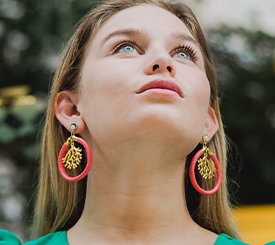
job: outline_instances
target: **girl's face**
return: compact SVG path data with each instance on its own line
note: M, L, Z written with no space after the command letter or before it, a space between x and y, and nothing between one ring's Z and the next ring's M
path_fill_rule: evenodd
M78 108L93 140L101 143L110 144L114 142L126 142L131 138L140 139L146 137L157 140L166 139L181 139L183 144L188 142L191 148L186 150L191 152L200 140L205 130L205 126L209 113L210 84L205 74L202 52L199 45L182 21L169 12L159 7L148 5L141 5L123 10L117 13L104 23L90 45L83 69Z

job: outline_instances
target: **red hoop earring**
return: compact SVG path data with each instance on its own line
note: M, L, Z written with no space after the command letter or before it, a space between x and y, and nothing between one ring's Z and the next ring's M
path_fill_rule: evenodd
M60 173L65 180L72 182L78 181L82 179L87 175L90 170L92 163L92 154L89 145L81 138L75 136L74 133L77 127L75 123L74 123L70 125L71 133L71 135L63 145L60 151L58 159L58 165ZM85 168L83 172L77 176L75 177L70 177L66 172L65 167L69 169L73 169L77 168L81 161L82 157L82 149L74 147L74 141L75 141L83 145L86 151L87 155L87 163ZM70 148L68 152L67 151L70 146Z
M209 135L204 135L203 138L204 142L203 144L203 148L196 153L191 162L190 168L189 171L190 179L193 186L199 193L206 195L211 195L215 193L219 188L221 184L222 177L221 168L218 160L214 153L210 152L209 148L207 147L207 143L209 139ZM216 184L212 190L203 190L198 184L196 180L195 173L195 167L197 162L199 163L198 166L199 173L201 174L203 178L208 179L206 178L211 179L213 176L214 178L214 174L217 170L217 180ZM215 169L212 164L209 160L208 160L208 156L212 159L215 165ZM203 154L204 154L203 158L199 159Z

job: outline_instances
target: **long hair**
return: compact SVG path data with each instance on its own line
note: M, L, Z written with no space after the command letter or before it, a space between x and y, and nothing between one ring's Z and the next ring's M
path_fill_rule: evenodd
M210 150L215 153L220 162L223 176L222 184L217 192L212 196L199 195L192 186L188 175L188 171L193 152L187 157L185 173L185 193L189 212L194 221L201 226L218 234L225 233L231 236L240 239L239 235L232 218L227 187L226 170L227 156L226 158L227 145L220 114L216 73L202 30L196 18L191 10L185 5L174 0L109 0L102 3L88 13L82 20L78 28L68 43L64 51L61 62L56 71L53 81L47 113L42 142L42 154L40 163L38 191L34 216L33 233L34 237L38 237L54 231L70 229L80 218L84 206L86 189L87 184L85 179L78 182L68 182L62 178L58 171L57 162L59 151L66 139L70 134L61 124L57 119L54 111L57 94L61 91L77 91L81 80L81 73L88 47L103 23L116 13L124 9L143 4L148 4L160 7L172 13L184 23L196 40L200 43L204 61L205 71L211 87L210 105L214 110L220 127L209 144ZM215 184L216 178L209 180L199 180L203 189L211 189ZM75 170L71 174L78 174L80 170Z

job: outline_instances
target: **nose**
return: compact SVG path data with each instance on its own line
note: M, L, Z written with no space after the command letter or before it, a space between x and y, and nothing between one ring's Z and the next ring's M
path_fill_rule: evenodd
M145 72L148 76L149 75L160 73L169 73L170 75L170 76L174 77L176 73L176 70L174 65L174 61L170 55L169 54L161 53L154 57L150 63L146 66Z

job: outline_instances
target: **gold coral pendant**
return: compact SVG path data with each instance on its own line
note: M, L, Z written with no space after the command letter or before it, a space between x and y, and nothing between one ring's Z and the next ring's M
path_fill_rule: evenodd
M203 142L203 147L202 152L203 150L204 154L202 158L198 160L198 167L197 165L200 174L201 174L204 179L210 179L213 177L214 177L216 170L215 168L208 158L212 153L211 152L207 146L207 143L209 139L209 137L208 135L204 135L203 137L204 143Z
M70 128L71 130L71 136L67 139L66 144L71 147L70 148L68 152L66 154L64 158L62 158L62 160L64 164L65 167L69 169L76 169L80 163L82 158L82 154L81 151L83 150L78 147L75 147L74 142L75 140L76 142L78 138L74 135L74 133L76 129L76 124L71 124Z

